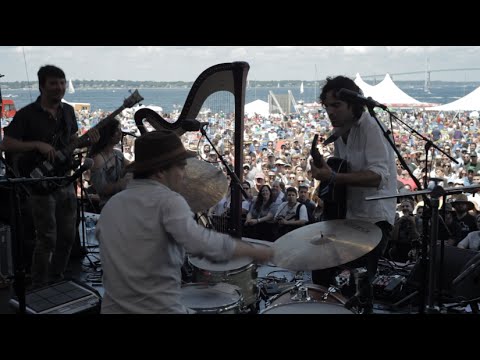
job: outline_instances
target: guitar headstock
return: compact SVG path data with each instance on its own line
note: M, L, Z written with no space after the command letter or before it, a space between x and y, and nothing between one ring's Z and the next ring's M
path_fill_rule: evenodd
M318 142L318 134L315 134L312 143L311 150L310 152L313 159L314 165L317 167L321 167L322 165L322 160L321 162L322 156L319 151L317 146Z
M124 108L130 108L144 99L139 93L137 89L129 96L129 97L124 100L123 104Z

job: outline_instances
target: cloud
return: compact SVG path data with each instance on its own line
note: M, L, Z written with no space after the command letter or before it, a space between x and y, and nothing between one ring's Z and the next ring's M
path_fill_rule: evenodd
M458 46L301 46L43 46L24 47L18 46L2 46L0 50L0 68L5 76L2 80L6 82L27 80L36 81L36 73L39 67L48 63L54 64L63 68L67 75L73 79L98 80L120 79L146 81L194 81L202 71L218 63L237 61L247 61L250 65L249 78L255 80L310 80L321 79L328 75L343 74L354 77L356 73L365 74L405 73L418 72L398 79L422 79L428 57L433 80L480 81L480 71L452 71L454 69L477 68L480 47ZM434 69L453 69L448 71L435 73Z

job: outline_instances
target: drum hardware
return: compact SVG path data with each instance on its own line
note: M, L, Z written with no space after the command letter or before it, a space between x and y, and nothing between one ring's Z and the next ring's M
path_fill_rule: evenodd
M289 293L294 294L291 298L291 300L296 301L311 301L311 298L308 293L308 288L305 286L303 286L303 282L299 281L298 281Z
M355 271L354 275L355 277L355 282L357 290L353 297L352 297L344 304L347 309L357 308L361 314L371 314L373 311L373 288L368 278L368 273L365 269L360 271Z
M272 297L265 303L266 307L260 314L334 314L338 313L343 314L354 314L356 309L348 309L343 306L348 300L337 292L322 286L309 283L302 283L298 282L294 285L291 285L290 288Z
M332 294L333 294L339 291L339 289L333 286L330 286L323 296L322 299L322 301L328 301L328 297Z
M439 215L439 211L442 198L444 204L446 201L446 196L461 193L476 193L480 189L480 185L472 185L472 186L449 188L444 188L440 186L436 186L432 189L428 189L407 193L386 195L370 197L366 197L365 200L377 200L389 198L394 198L406 196L424 195L425 202L430 204L428 208L424 209L423 219L424 231L423 235L419 269L422 273L420 276L420 283L415 291L393 305L395 307L418 295L420 313L439 313L441 306L441 296L444 292L444 276L443 271L445 246L443 241L440 241L440 252L438 255L436 249L438 245L438 230L439 220L443 220ZM426 198L426 194L430 194L430 198Z

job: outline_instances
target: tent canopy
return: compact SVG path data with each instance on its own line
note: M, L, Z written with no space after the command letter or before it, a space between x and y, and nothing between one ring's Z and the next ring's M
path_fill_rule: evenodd
M455 101L442 105L431 107L424 109L427 111L475 111L473 110L480 111L480 86L474 90L474 91Z
M248 117L255 116L255 114L257 114L264 117L268 117L270 113L269 112L269 103L258 99L245 105L244 110L245 115L250 116Z

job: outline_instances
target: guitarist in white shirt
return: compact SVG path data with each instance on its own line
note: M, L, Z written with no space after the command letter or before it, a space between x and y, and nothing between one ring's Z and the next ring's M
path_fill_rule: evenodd
M62 69L52 65L45 65L38 70L38 78L40 94L36 101L19 110L6 130L3 146L7 153L18 153L27 164L34 166L36 161L39 157L54 165L58 164L57 151L76 140L78 128L73 107L61 101L65 95L66 87L66 77ZM44 286L49 283L62 280L69 260L71 250L76 234L76 213L77 201L74 186L71 182L68 186L61 186L48 193L43 193L31 186L31 195L29 199L36 231L36 238L32 266L32 284L34 288ZM97 142L99 138L98 130L90 129L87 134L87 145ZM20 171L20 176L29 176L30 171Z
M377 123L364 108L362 104L356 103L352 100L342 100L336 97L340 89L345 89L356 92L361 95L359 87L351 79L341 76L333 78L328 78L321 92L320 99L327 113L333 127L340 131L341 136L335 141L335 156L346 160L348 165L348 172L336 174L322 157L320 168L311 161L312 173L314 178L323 182L346 185L346 219L362 220L374 223L382 230L382 239L375 249L360 259L355 260L355 267L366 266L370 283L374 278L377 270L378 260L387 246L395 216L396 198L373 201L364 200L369 196L390 195L396 193L396 167L394 153ZM341 128L347 130L342 133Z

